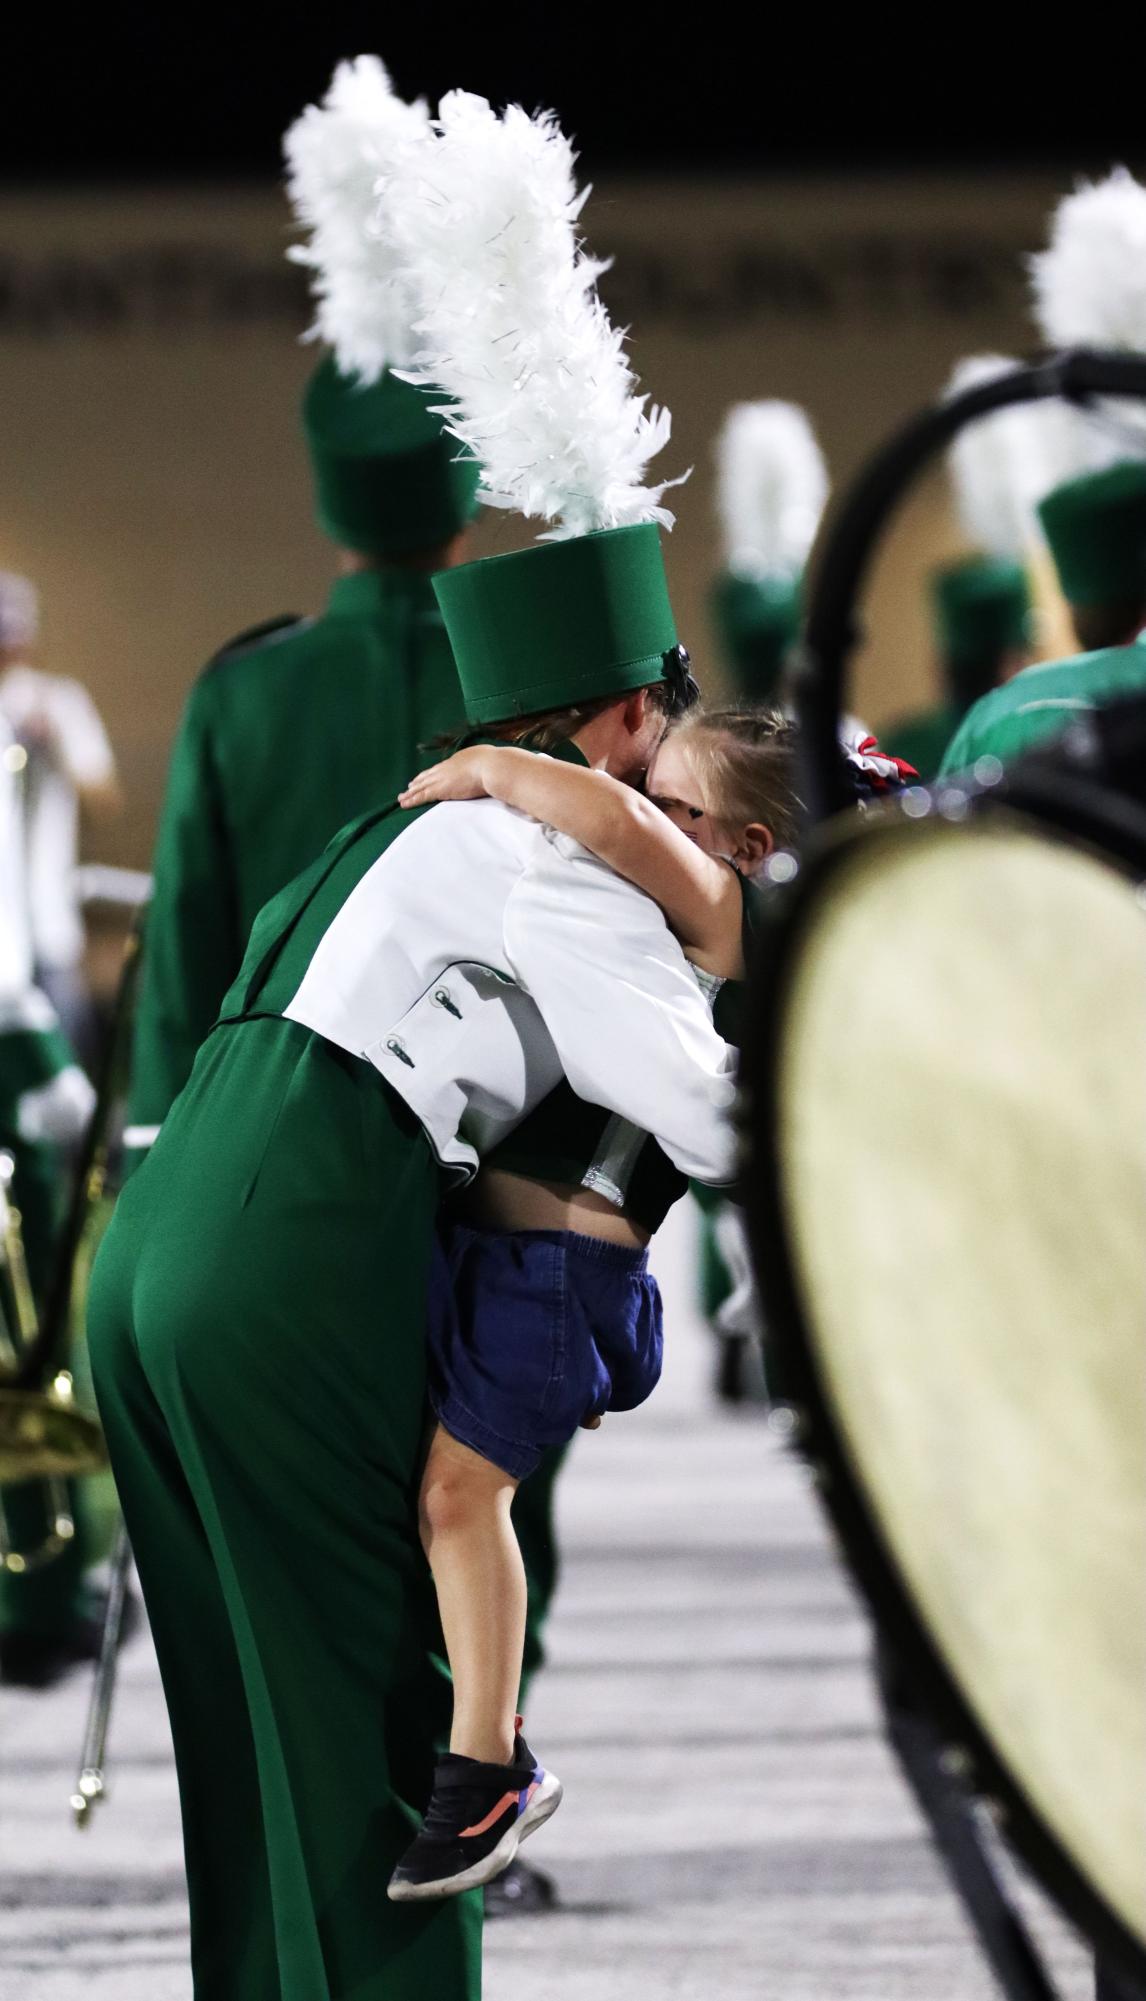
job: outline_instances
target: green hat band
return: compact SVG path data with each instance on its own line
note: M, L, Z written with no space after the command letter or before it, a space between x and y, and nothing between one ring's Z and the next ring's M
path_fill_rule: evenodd
M304 398L303 421L314 474L317 519L325 532L340 545L369 555L396 556L437 548L457 535L474 513L480 468L447 433L428 407L436 393L422 391L387 374L376 384L361 387L345 378L329 355L313 374Z
M1020 563L1003 559L974 557L934 572L932 579L933 610L937 642L945 663L956 669L965 664L979 666L1009 652L1028 648L1030 641L1031 594L1026 572Z
M657 527L648 523L610 530L474 562L436 574L432 581L455 657L469 719L476 724L539 714L602 696L625 693L667 677L666 656L675 653L677 639Z
M711 610L723 656L741 697L750 700L766 700L776 692L789 653L798 635L802 614L802 579L779 577L755 579L728 572L717 580L711 595Z
M1102 471L1068 481L1050 492L1038 509L1063 592L1069 604L1082 608L1146 600L1146 461L1123 461Z

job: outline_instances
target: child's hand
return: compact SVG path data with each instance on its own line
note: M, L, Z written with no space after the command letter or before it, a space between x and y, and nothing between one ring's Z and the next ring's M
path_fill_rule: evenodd
M461 750L416 776L399 796L400 807L409 808L446 800L470 800L487 795L488 746L476 746Z

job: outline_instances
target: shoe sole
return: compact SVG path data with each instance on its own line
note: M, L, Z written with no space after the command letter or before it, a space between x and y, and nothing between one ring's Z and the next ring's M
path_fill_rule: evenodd
M485 1858L454 1876L424 1884L390 1883L386 1892L391 1901L419 1901L440 1899L484 1886L502 1873L514 1859L520 1844L549 1819L560 1804L563 1794L562 1783L551 1773L546 1773L528 1807Z

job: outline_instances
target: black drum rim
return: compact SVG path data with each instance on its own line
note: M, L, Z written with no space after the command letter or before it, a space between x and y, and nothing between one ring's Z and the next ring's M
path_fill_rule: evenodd
M1019 767L981 780L966 778L913 789L882 804L858 831L853 820L834 819L821 826L790 880L777 887L752 974L752 1002L742 1064L742 1127L747 1144L743 1190L753 1261L770 1339L783 1362L786 1400L795 1415L794 1445L808 1465L850 1572L871 1616L874 1634L892 1641L922 1706L944 1735L973 1794L998 1804L1006 1841L1095 1950L1139 1983L1146 1984L1146 1948L1086 1876L1027 1796L926 1628L835 1417L802 1301L786 1225L785 1181L779 1151L780 1076L777 1059L791 973L820 904L820 892L862 840L890 827L936 828L1004 810L1007 821L1063 840L1121 868L1131 882L1146 880L1146 811L1073 773Z

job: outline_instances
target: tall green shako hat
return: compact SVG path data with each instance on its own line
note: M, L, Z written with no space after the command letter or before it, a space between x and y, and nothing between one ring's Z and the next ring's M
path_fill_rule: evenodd
M1092 411L1072 412L1068 471L1044 497L1038 511L1065 598L1076 609L1146 603L1146 431L1140 405L1109 399ZM1035 316L1045 343L1052 347L1083 345L1146 354L1146 190L1123 167L1098 184L1083 184L1060 202L1053 216L1049 247L1031 260Z
M420 352L405 377L423 387L436 383L453 401L439 408L449 431L482 464L479 499L545 525L539 546L461 566L433 578L472 723L534 715L665 681L680 705L695 698L669 600L658 531L674 519L660 503L666 486L644 487L645 468L671 435L668 412L647 406L596 290L601 267L583 252L575 225L588 192L576 189L573 148L549 112L531 117L515 106L498 116L485 99L456 91L445 98L417 178L384 188L419 303Z
M956 516L972 552L931 572L932 616L937 646L955 706L964 708L999 682L1008 656L1031 651L1033 616L1027 561L1040 536L1035 503L1054 475L1057 412L1045 404L1017 405L986 416L959 432L946 458ZM1020 364L1005 356L983 355L965 358L955 369L945 393L953 396L1010 372Z
M710 605L722 654L740 697L754 701L770 700L776 693L801 623L803 574L826 505L829 483L825 461L807 416L799 406L775 399L735 404L728 411L717 440L717 506L723 537L724 567L711 591Z
M318 523L338 544L363 553L392 558L438 547L456 535L474 512L478 469L448 436L431 406L435 399L393 374L413 353L414 300L397 267L384 204L376 195L378 181L406 174L431 135L428 106L396 97L380 59L367 55L339 65L324 100L307 108L284 136L288 192L298 222L309 237L287 253L311 271L317 317L308 337L323 341L329 350L312 375L303 399L303 424L312 463Z

